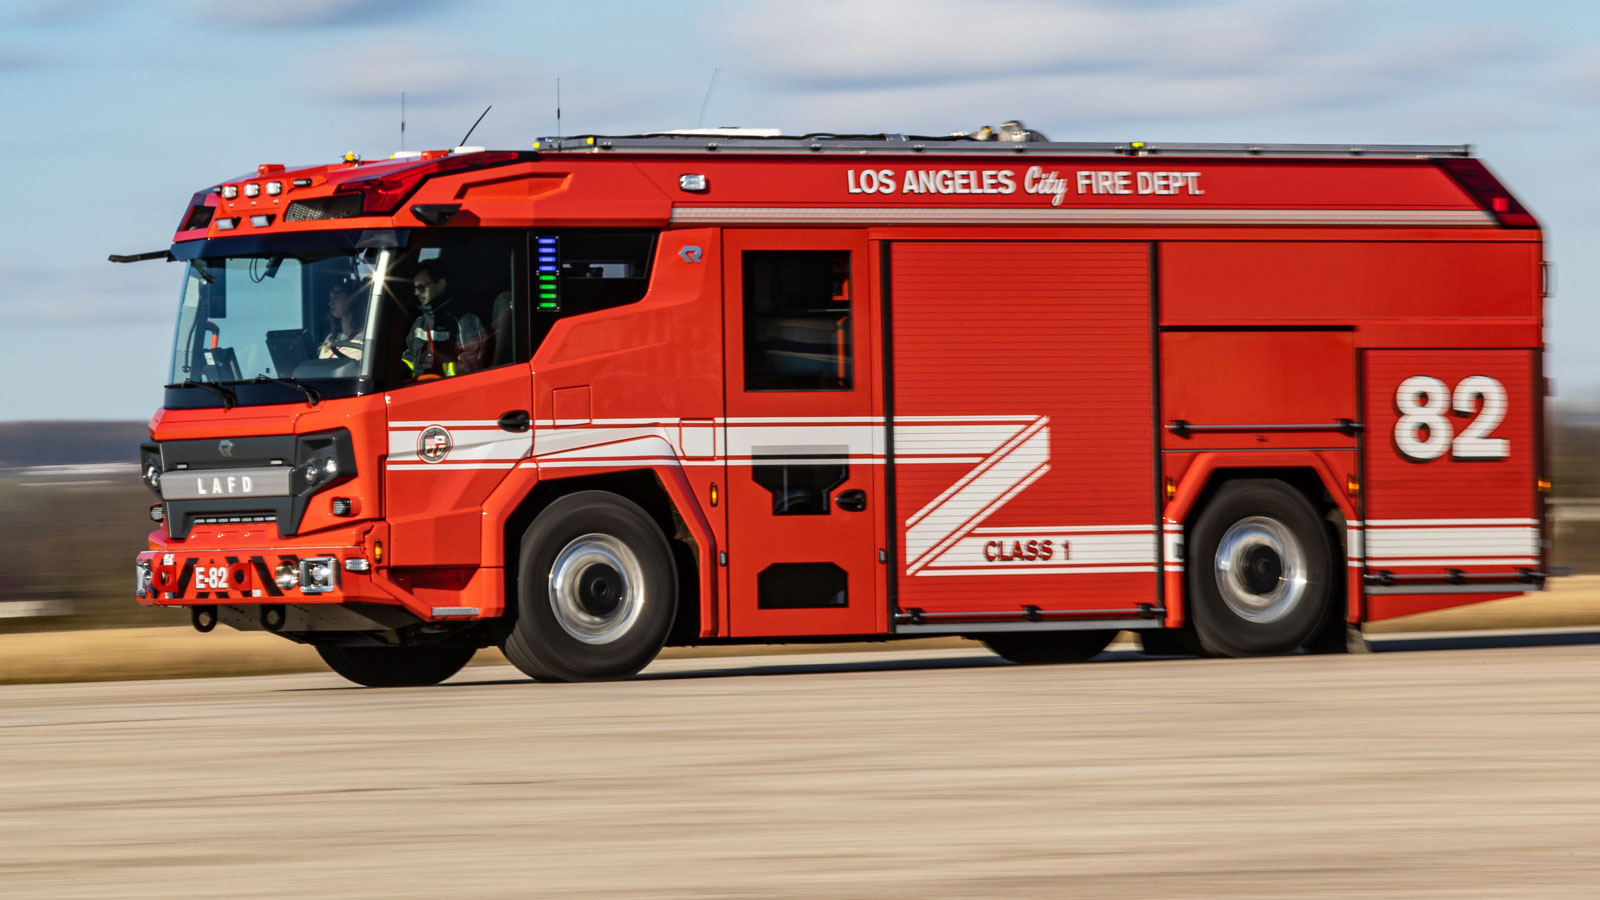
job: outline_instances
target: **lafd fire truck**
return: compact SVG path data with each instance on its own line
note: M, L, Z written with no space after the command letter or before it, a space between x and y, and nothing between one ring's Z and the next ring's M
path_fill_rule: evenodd
M626 678L668 645L972 636L1017 663L1087 660L1128 629L1153 650L1244 656L1338 647L1365 622L1538 590L1545 580L1541 229L1466 147L1055 143L1014 128L1005 138L697 133L539 140L531 151L445 150L297 168L271 164L194 194L168 252L184 270L170 375L141 460L159 526L136 562L140 603L188 608L196 628L261 629L313 645L336 672L365 685L435 684L492 644L535 680Z

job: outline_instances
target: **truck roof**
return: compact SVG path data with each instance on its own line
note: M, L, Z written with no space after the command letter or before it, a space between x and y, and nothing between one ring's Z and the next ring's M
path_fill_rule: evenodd
M1043 140L976 139L968 136L928 136L901 134L849 134L821 133L800 135L752 136L730 129L685 133L667 132L623 136L591 135L539 138L533 147L541 152L572 152L699 153L712 152L812 154L816 153L960 155L1010 155L1064 157L1132 156L1234 157L1455 158L1471 157L1471 145L1144 142L1063 142Z

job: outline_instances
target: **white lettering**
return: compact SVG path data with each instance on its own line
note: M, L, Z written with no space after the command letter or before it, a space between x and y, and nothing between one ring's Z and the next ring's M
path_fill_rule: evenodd
M1068 189L1068 182L1061 178L1058 172L1053 171L1046 173L1040 166L1029 167L1025 175L1023 185L1024 192L1037 195L1047 195L1052 197L1051 206L1060 206ZM1079 181L1081 186L1083 173L1079 173Z
M253 490L253 482L251 476L241 476L242 489L244 493L251 493Z
M217 477L213 477L212 492L214 494L222 494L224 491L222 480Z
M237 492L237 480L236 476L229 475L231 476L227 476L227 493L232 494Z
M207 494L205 487L204 478L196 478L197 493L203 496Z

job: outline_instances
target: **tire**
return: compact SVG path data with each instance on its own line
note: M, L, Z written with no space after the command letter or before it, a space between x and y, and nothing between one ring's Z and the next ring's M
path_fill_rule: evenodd
M1286 654L1300 649L1323 625L1332 593L1332 550L1321 517L1304 496L1279 480L1253 479L1229 482L1220 489L1195 522L1189 544L1188 583L1195 631L1202 648L1210 654L1234 657Z
M475 655L476 647L452 645L420 646L354 646L317 645L317 652L333 671L354 683L369 687L429 686L439 683L457 673Z
M516 590L518 618L502 649L517 668L536 680L563 681L613 680L630 677L652 661L663 645L674 620L677 603L677 573L666 537L643 509L627 499L603 491L583 491L560 498L543 511L526 530L521 542Z
M1025 665L1053 664L1082 662L1092 659L1105 649L1119 632L1114 630L1061 631L994 634L981 638L991 651L1010 662Z

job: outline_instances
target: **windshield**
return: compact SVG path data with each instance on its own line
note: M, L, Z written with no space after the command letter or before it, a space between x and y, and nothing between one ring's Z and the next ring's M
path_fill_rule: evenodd
M174 249L187 257L165 404L170 407L281 403L360 394L419 381L453 377L509 363L515 354L514 295L526 234L485 229L453 234L408 235L394 232L325 232L272 239L228 238Z
M349 380L372 376L373 357L367 351L367 335L375 333L381 304L373 301L383 285L391 251L385 249L349 254L303 254L190 259L184 281L169 382L174 387L190 382L235 383L255 380L259 376L305 380Z

